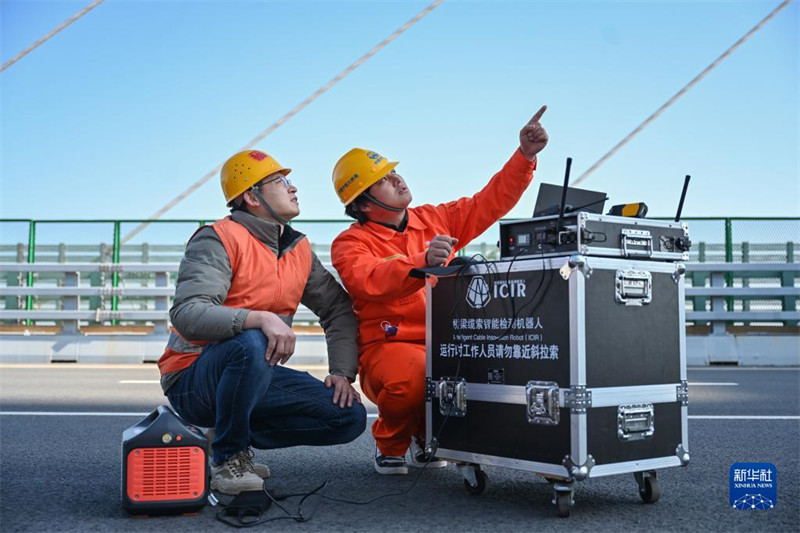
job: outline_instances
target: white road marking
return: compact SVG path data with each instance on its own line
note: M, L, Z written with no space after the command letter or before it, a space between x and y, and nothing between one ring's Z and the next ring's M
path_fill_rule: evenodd
M43 411L7 411L5 412L0 412L0 416L4 415L7 416L105 416L144 417L150 414L150 412L65 412ZM366 418L377 418L377 413L368 413Z
M0 415L13 416L117 416L144 417L150 414L149 412L143 412L139 413L135 412L62 412L40 411L31 412L17 411L10 411L8 412L0 412Z
M696 372L711 371L715 372L720 371L735 371L739 372L750 371L778 371L782 372L791 371L796 371L800 370L800 367L794 366L783 366L761 367L753 367L730 365L723 365L719 366L689 366L688 369L691 372Z
M0 412L0 416L102 416L144 417L150 414L149 412L79 412L27 411L8 411L6 412ZM689 415L687 418L697 420L800 420L800 416L793 416L789 415L785 416L774 416L770 415L764 416L726 415ZM368 413L366 418L377 418L377 413Z
M737 386L740 384L733 382L689 382L689 386ZM122 384L158 384L161 382L158 380L121 380L117 383Z
M62 363L58 362L50 363L0 363L0 369L17 370L139 370L150 371L158 373L158 368L154 361L143 363L78 363L66 362ZM287 367L299 370L327 370L329 366L321 364L299 364L289 363Z
M689 415L688 419L709 420L800 420L800 416L756 416L734 415Z

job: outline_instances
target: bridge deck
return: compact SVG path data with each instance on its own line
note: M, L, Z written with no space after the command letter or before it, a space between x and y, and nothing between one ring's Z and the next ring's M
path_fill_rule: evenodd
M267 486L281 493L307 492L328 479L327 496L363 501L380 494L407 492L366 505L348 505L312 498L305 504L304 513L316 511L311 522L301 526L287 519L261 527L288 531L528 531L541 528L554 531L608 531L631 530L687 531L726 531L742 529L766 531L796 531L800 521L797 443L800 439L799 368L769 369L690 368L690 466L659 471L663 496L655 505L643 505L632 476L624 475L593 479L579 484L572 518L557 519L548 484L534 476L503 468L488 468L489 488L481 497L468 496L456 468L422 472L415 485L416 469L409 477L377 475L370 464L374 445L369 430L352 444L319 449L307 447L257 452L257 458L268 463L274 473ZM0 523L3 531L176 531L221 530L213 508L207 507L196 516L137 519L126 516L119 503L121 432L164 400L157 383L157 372L153 365L47 365L0 365L0 431L2 494L0 501ZM772 511L732 511L728 504L729 467L739 461L773 462L778 470L778 504ZM317 366L308 368L318 376L325 369ZM288 508L294 510L299 498L292 498ZM280 516L280 510L272 508L268 516Z

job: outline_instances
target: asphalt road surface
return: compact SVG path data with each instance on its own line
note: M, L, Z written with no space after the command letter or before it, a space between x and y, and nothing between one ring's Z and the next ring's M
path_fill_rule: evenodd
M306 493L327 482L324 495L362 502L381 494L402 493L365 505L345 504L314 497L307 499L301 512L312 519L302 524L286 518L258 526L256 530L311 532L316 531L570 531L800 531L800 463L800 369L713 368L691 368L689 422L690 466L659 470L662 498L652 505L642 503L632 474L608 476L578 483L572 517L557 518L549 483L533 474L499 467L486 467L489 488L480 496L468 495L457 468L413 470L409 476L379 476L372 468L374 442L368 430L353 443L332 447L257 451L257 459L270 465L273 473L266 486L281 494ZM229 528L215 519L218 508L207 506L195 516L132 518L120 505L121 433L165 401L157 381L157 369L152 365L101 365L0 365L0 531L171 531L221 531ZM770 462L778 470L778 504L770 511L738 511L729 506L729 468L735 462ZM273 505L266 517L282 517L282 511ZM283 502L294 513L299 496ZM316 375L324 375L324 368L309 368ZM368 411L374 418L375 408L369 404Z

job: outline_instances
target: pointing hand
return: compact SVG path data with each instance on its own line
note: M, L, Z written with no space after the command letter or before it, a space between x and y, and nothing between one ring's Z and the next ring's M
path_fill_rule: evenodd
M533 161L537 154L547 145L549 138L546 131L539 121L546 110L548 106L542 106L520 132L520 150L523 156L530 161Z

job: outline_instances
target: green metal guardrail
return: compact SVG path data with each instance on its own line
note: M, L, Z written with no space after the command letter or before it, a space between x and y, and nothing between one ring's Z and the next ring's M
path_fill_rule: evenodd
M689 223L691 239L697 243L696 258L697 262L720 261L721 257L708 257L714 252L724 252L724 262L759 262L759 254L770 254L768 261L795 262L794 245L800 242L800 217L688 217L681 220ZM0 219L0 230L10 224L27 224L27 263L36 263L37 230L50 225L63 225L67 228L82 224L101 224L110 225L112 229L111 263L119 263L123 246L122 242L123 226L151 222L151 228L164 228L169 225L184 224L198 227L214 221L207 219L181 219L159 220L121 219L45 220L23 219ZM324 219L320 220L293 220L295 226L310 226L336 225L343 229L353 221L344 219ZM718 245L708 245L709 238L696 238L699 228L703 234L708 233L713 234L720 230L722 239L712 238L711 242L723 242L722 250ZM694 310L705 310L706 298L697 297L693 299ZM0 249L9 247L6 231L0 231ZM26 310L34 310L34 296L28 295L25 299ZM111 282L113 288L117 288L120 280L118 272L113 272ZM29 288L34 285L34 273L27 273L25 281ZM726 276L726 286L732 287L736 278L729 272ZM118 311L119 302L116 294L111 301L111 311ZM701 273L698 278L692 280L694 286L701 286L705 281ZM733 309L734 297L727 297L728 308ZM97 262L109 261L98 254ZM102 284L99 277L93 284ZM20 246L19 238L16 244L10 246ZM743 236L738 238L737 229ZM749 280L743 280L742 284L747 284ZM661 217L653 220L667 220ZM752 243L755 239L761 243ZM778 254L784 257L779 259Z

